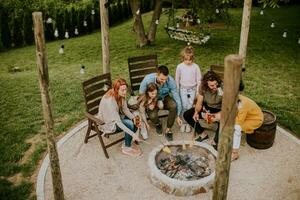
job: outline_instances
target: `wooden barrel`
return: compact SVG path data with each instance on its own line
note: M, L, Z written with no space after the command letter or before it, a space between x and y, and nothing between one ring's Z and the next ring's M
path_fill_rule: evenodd
M264 117L264 121L261 127L255 130L253 134L247 134L246 136L246 140L249 145L257 149L267 149L271 147L273 145L275 137L277 122L276 116L272 112L263 110Z

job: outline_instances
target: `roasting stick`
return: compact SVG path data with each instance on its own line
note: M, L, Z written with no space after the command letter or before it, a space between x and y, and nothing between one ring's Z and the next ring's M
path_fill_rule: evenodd
M195 122L193 129L194 129L192 135L192 140L190 144L190 147L193 147L195 143L196 129L195 131L196 125L197 122Z

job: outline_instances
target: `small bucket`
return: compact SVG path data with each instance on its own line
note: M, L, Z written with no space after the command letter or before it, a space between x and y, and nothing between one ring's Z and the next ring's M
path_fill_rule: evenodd
M264 116L264 121L262 125L262 126L255 130L253 134L247 134L246 136L246 140L249 145L257 149L267 149L271 147L273 145L275 137L276 131L277 122L276 115L269 111L264 110L263 112Z

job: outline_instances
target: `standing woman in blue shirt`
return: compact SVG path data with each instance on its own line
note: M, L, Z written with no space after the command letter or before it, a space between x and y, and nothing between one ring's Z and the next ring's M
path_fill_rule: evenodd
M158 68L156 73L152 73L145 76L140 86L139 93L143 95L146 91L148 83L156 83L158 86L158 100L162 100L164 105L164 109L169 111L167 122L167 126L165 130L165 136L168 141L173 141L173 136L171 128L174 124L176 118L177 123L181 126L182 122L179 116L181 112L182 108L181 101L179 96L174 78L169 75L169 71L166 66L160 65ZM156 131L159 135L163 133L162 125L158 117L158 108L156 107L155 109L146 111L150 119L156 126Z

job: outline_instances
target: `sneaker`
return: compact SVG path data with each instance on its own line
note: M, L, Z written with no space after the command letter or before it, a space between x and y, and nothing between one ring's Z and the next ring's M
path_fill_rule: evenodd
M141 151L140 150L136 150L133 148L129 147L125 147L123 148L122 149L122 153L126 155L132 156L133 157L137 157L141 155Z
M188 123L185 127L185 132L187 133L191 132L191 128L189 124Z
M163 131L162 126L160 123L156 125L156 131L158 135L162 135Z
M173 133L171 131L167 131L169 132L165 133L165 137L167 141L173 141Z
M182 124L180 128L180 132L183 133L185 132L186 128L186 124Z

